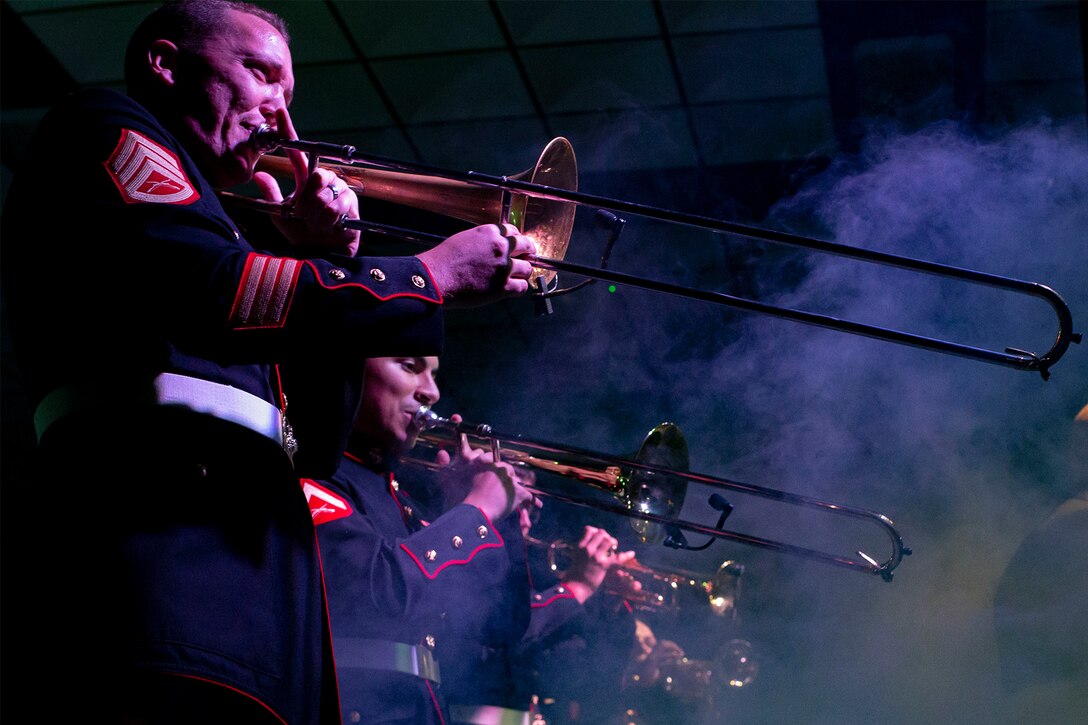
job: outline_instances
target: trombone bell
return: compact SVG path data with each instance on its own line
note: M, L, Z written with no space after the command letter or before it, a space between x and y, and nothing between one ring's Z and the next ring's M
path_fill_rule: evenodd
M318 165L334 172L361 198L365 197L425 210L474 224L500 223L504 218L536 242L539 256L557 260L564 259L572 232L577 208L575 204L500 190L493 186L387 169L321 160ZM577 164L573 147L566 138L558 137L547 144L533 167L506 178L569 191L577 191ZM266 155L259 159L256 168L282 180L294 181L294 173L290 162L286 157ZM557 275L554 270L534 268L531 284L540 278L546 290Z
M685 480L656 471L636 469L627 475L621 491L617 494L630 510L640 513L652 513L670 519L677 518L683 506L687 487ZM639 463L671 471L687 471L689 467L689 455L686 440L680 428L674 423L665 422L658 425L647 434L634 460ZM665 530L662 524L642 518L630 518L630 525L643 543L658 543L664 538Z

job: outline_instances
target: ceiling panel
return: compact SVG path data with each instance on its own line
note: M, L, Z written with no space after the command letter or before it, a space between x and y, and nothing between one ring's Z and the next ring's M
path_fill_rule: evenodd
M332 130L348 127L367 127L392 125L393 121L380 96L363 68L356 63L337 63L328 65L300 66L296 69L296 94L291 110L296 127L318 131Z
M787 1L745 0L731 0L724 2L717 0L693 0L680 2L667 2L660 4L670 32L674 34L717 32L735 30L750 30L776 27L814 25L818 22L817 3L812 0Z
M1000 3L988 16L988 43L992 52L987 54L986 74L991 81L1068 79L1079 64L1082 71L1076 76L1083 78L1084 55L1081 44L1084 28L1078 21L1076 6L1067 3L1046 7L1026 7L1017 2L1014 9Z
M41 5L29 4L36 12L25 15L24 20L30 29L54 55L77 82L84 85L120 81L123 77L123 60L127 35L120 32L120 28L134 28L155 4L133 3L101 7L90 6L45 13Z
M372 59L395 56L445 53L468 50L496 49L505 47L505 41L488 3L483 0L462 0L455 2L440 0L383 0L379 2L364 2L337 0L334 5L365 56Z
M280 0L264 4L288 18L299 88L293 112L301 132L343 142L379 144L382 153L427 162L456 161L456 135L465 135L464 148L482 150L498 164L553 135L575 136L584 169L607 172L776 162L833 149L863 102L931 83L947 83L963 61L959 34L943 30L942 13L954 19L957 3L886 3L920 21L901 27L885 22L871 39L862 32L828 33L827 16L840 25L856 17L875 24L872 4L807 0L700 2L692 0L599 0L550 2L531 0ZM1084 113L1084 65L1076 2L987 2L985 43L968 51L983 54L986 88L974 91L995 118ZM0 0L80 84L121 87L121 55L131 29L155 3L108 0ZM6 163L43 107L32 105L49 96L49 89L36 87L32 104L6 96L2 114ZM960 100L945 89L944 102L928 112L956 113ZM839 47L845 37L862 40L854 47Z
M549 139L541 122L533 117L489 121L475 121L440 124L411 128L410 132L422 154L433 166L476 171L493 175L513 175L533 166L539 153Z
M832 130L830 107L825 98L809 99L778 99L703 106L693 109L692 113L702 152L708 164L715 165L748 164L772 159L785 160L831 153L835 150L835 138Z
M504 0L497 3L502 15L506 21L514 42L521 46L569 44L585 41L605 40L642 37L660 34L660 29L651 3L644 0L598 0L590 2L552 2L536 0Z
M355 58L354 54L345 36L338 28L328 5L323 2L276 1L262 2L261 5L277 13L287 21L291 38L292 59L297 64L343 61Z
M804 97L828 94L818 27L808 28L708 35L674 39L676 55L689 100L694 103L794 96Z
M685 112L681 109L648 109L587 114L574 114L554 119L552 126L557 134L565 136L570 140L578 156L580 173L616 173L639 170L694 167L698 162Z
M531 48L521 52L533 88L548 111L558 113L675 105L680 101L672 69L664 43L655 39L586 44L571 47Z
M481 52L445 56L439 61L421 57L374 61L373 68L402 119L411 124L466 120L473 118L497 118L534 114L534 106L510 56L504 52Z

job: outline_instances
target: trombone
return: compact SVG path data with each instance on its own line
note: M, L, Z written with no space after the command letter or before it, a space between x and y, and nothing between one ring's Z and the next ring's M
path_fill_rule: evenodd
M621 570L618 576L609 573L600 587L604 592L621 597L639 611L678 613L683 607L681 599L683 592L693 592L707 603L712 614L719 617L735 619L741 578L745 569L743 564L732 560L723 561L711 576L681 569L652 567L633 559L614 568ZM568 569L570 553L576 546L563 540L557 540L550 543L528 536L524 539L530 547L546 550L548 569L562 580ZM621 578L629 577L641 585L637 592Z
M537 241L539 253L531 260L536 270L531 281L541 298L578 288L557 291L555 273L561 272L719 304L876 339L1040 373L1045 381L1070 344L1081 342L1081 334L1074 332L1070 308L1056 291L1045 285L918 259L854 247L818 239L578 192L575 151L564 137L554 138L545 148L535 166L519 174L497 177L473 171L464 172L358 153L355 146L282 138L265 123L253 133L254 142L266 153L283 148L308 152L311 170L318 164L339 174L357 194L439 213L475 224L509 221ZM623 223L618 213L798 247L864 261L967 282L1040 298L1052 308L1058 319L1058 331L1052 348L1041 354L1013 347L993 350L776 305L708 290L691 288L605 269L607 257ZM576 210L581 206L595 208L612 219L613 233L599 268L564 261ZM441 238L430 234L356 220L342 220L345 227L391 235L424 243L437 243ZM241 205L271 213L283 213L288 207L224 192L224 196ZM281 157L264 155L257 168L290 179L291 165Z
M704 550L718 538L798 556L878 576L888 583L903 557L912 553L890 519L883 514L773 489L688 472L687 442L678 426L664 422L649 432L634 459L609 456L585 450L496 432L487 424L457 423L434 413L428 406L421 406L413 418L419 432L416 446L401 458L404 462L434 469L436 465L422 457L423 451L451 444L456 436L464 434L473 445L490 446L494 460L535 471L542 471L571 479L578 485L607 493L612 500L588 499L582 490L572 494L542 487L536 480L522 483L535 495L626 517L643 543L662 543L672 549ZM720 493L711 494L708 504L720 514L715 527L679 518L689 482L725 491L733 491L840 516L864 520L879 527L890 539L891 551L882 562L859 550L856 558L722 528L734 508ZM703 545L693 546L687 542L684 530L709 536Z

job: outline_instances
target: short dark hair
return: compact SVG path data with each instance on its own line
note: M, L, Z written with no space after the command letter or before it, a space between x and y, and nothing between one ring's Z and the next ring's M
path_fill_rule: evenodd
M147 48L156 39L167 39L173 41L180 47L193 47L205 39L214 35L223 25L223 19L228 11L238 11L255 16L271 24L289 44L290 38L286 21L279 15L251 3L240 0L172 0L158 7L142 21L131 36L125 53L124 66L125 81L130 94L144 89L150 79L146 59Z

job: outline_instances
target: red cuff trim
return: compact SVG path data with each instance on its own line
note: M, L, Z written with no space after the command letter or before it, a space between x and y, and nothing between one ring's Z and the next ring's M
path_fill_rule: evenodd
M547 606L560 599L576 599L573 593L568 592L557 594L542 602L538 603L531 603L531 608L542 608Z
M479 545L463 559L446 561L435 569L433 573L428 571L426 567L412 551L403 542L400 546L417 565L428 579L435 579L440 572L446 568L453 565L464 565L469 563L479 551L492 548L501 548L505 545L505 541L497 529L492 524L490 519L481 510L479 511L498 539L498 543L488 543Z
M433 304L442 304L441 292L434 283L432 276L431 283L437 293L437 301L434 297L412 292L396 292L383 296L367 285L357 282L346 282L342 284L328 284L314 264L306 259L303 263L310 267L318 283L326 289L333 290L347 288L356 288L364 291L380 301L386 301L397 298L414 298ZM431 276L428 269L428 276Z
M419 260L424 269L425 270L433 288L437 292L438 300L438 304L443 304L444 298L441 290L436 283L433 275L426 263L421 260Z

